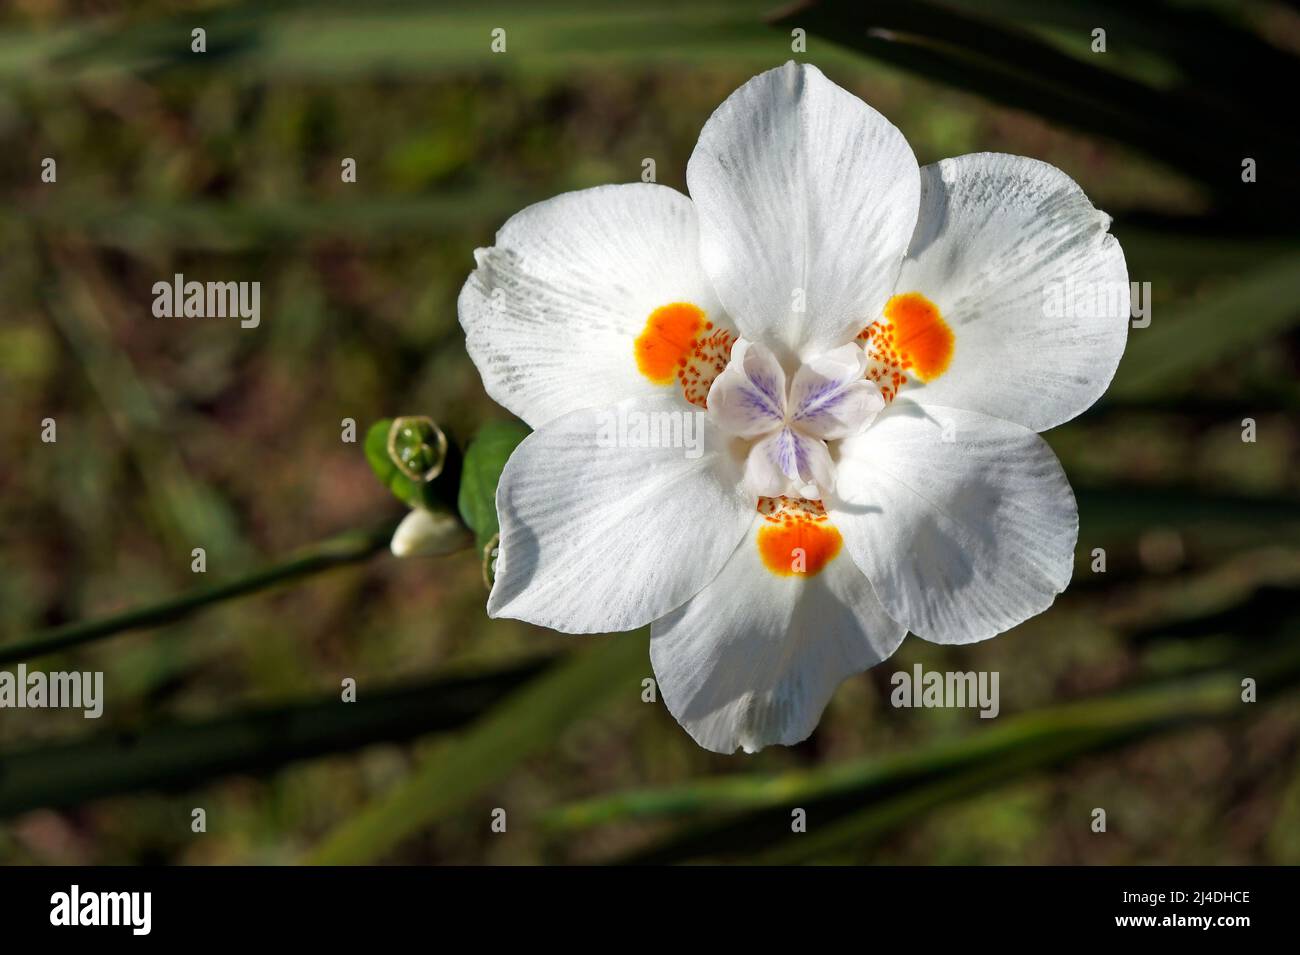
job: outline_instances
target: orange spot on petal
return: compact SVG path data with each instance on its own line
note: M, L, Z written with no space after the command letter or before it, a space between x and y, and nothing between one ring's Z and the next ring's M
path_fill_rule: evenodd
M675 379L679 384L687 401L701 408L707 408L707 396L714 380L726 367L736 337L729 329L706 319L705 312L694 304L678 302L655 309L648 318L644 329L634 342L634 350L638 368L643 375L655 384L668 385Z
M644 329L635 342L635 354L638 368L642 374L656 384L667 384L673 381L679 368L683 366L691 355L697 335L704 326L704 312L696 306L688 303L674 303L657 308L649 317Z
M757 532L757 544L763 564L774 575L785 577L811 577L817 574L838 555L842 546L841 534L828 520L822 502L782 497L778 499L761 498L757 506L765 519Z
M893 345L903 358L903 365L924 382L942 375L951 361L954 345L954 334L942 317L937 306L917 291L893 296L885 306L884 314L893 327Z

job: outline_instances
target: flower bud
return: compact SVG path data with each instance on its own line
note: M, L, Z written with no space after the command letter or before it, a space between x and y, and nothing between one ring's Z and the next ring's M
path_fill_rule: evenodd
M388 432L387 449L389 457L395 466L411 480L429 482L441 473L447 454L447 439L432 419L424 416L403 416L393 420Z
M434 512L415 507L401 522L394 533L390 546L392 553L399 557L438 555L450 553L464 547L469 541L468 532L454 515L446 512Z

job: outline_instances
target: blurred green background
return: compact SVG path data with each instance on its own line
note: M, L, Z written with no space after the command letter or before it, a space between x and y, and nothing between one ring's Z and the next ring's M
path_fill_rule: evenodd
M106 712L0 710L0 861L7 863L492 863L660 861L935 863L1300 863L1300 460L1296 126L1274 98L1295 88L1300 16L1294 3L989 2L825 4L784 14L758 2L341 4L24 2L0 13L0 397L0 669L104 670ZM808 743L728 759L698 749L661 704L642 702L647 636L569 637L486 616L478 554L396 561L383 535L404 510L371 474L359 441L369 423L397 414L430 414L461 444L505 413L486 398L456 322L455 299L479 247L514 210L563 191L640 178L643 158L655 159L659 181L681 189L695 136L713 109L752 74L790 58L792 28L807 30L806 59L894 121L923 163L979 149L1025 154L1062 167L1110 214L1134 281L1151 283L1151 327L1134 330L1113 391L1088 414L1048 434L1080 497L1081 530L1074 584L1049 612L986 644L942 649L909 636L895 659L843 684ZM53 631L277 566L297 551L353 532L286 586L40 656L4 652ZM888 705L889 675L920 661L928 669L999 670L1002 715L988 722L971 710L895 710ZM262 282L262 326L153 318L151 285L172 276ZM207 576L190 573L194 546L207 548ZM1259 680L1259 703L1239 701L1244 677ZM192 28L207 29L207 54L190 53ZM42 158L57 159L58 183L40 182ZM340 420L357 420L358 444L340 441ZM808 833L790 833L793 808L808 811ZM358 182L340 182L342 158L356 158ZM1242 157L1258 160L1258 182L1242 183ZM58 443L40 443L45 417L57 419ZM343 679L357 680L357 703L339 702ZM1108 832L1090 831L1093 808L1107 809ZM506 29L506 53L490 52L492 29ZM207 832L191 832L193 808L206 809ZM493 809L507 810L507 832L491 832ZM1106 573L1091 571L1093 548L1106 549ZM1096 27L1107 30L1107 52L1090 51Z

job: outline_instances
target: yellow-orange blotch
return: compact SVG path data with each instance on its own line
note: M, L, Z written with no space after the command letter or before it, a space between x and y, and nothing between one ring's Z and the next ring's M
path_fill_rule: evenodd
M673 381L690 357L697 337L705 326L705 313L695 305L678 302L659 307L651 313L641 334L635 341L635 354L638 368L642 374L656 384L667 384Z
M903 366L923 382L940 376L948 367L954 350L954 335L935 304L917 291L893 296L886 304L884 314L893 327L893 346L903 358Z
M757 544L764 566L775 575L785 577L811 577L821 572L840 552L842 545L841 534L828 520L821 501L782 498L760 498L758 508L765 518L757 533Z

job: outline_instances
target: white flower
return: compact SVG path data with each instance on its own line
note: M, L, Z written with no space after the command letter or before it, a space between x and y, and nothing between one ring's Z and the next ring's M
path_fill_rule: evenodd
M491 395L535 429L508 461L497 494L502 546L488 612L575 633L651 627L651 660L666 706L701 746L724 753L805 739L840 681L891 656L908 630L935 643L962 644L986 639L1046 609L1070 581L1077 530L1076 504L1061 466L1038 434L1089 408L1109 384L1124 348L1129 312L1127 271L1108 221L1063 172L1035 160L999 154L966 155L919 169L905 139L888 121L812 67L790 63L746 82L707 121L687 169L691 198L654 184L613 185L572 193L526 208L506 223L461 292L458 309L471 354Z

